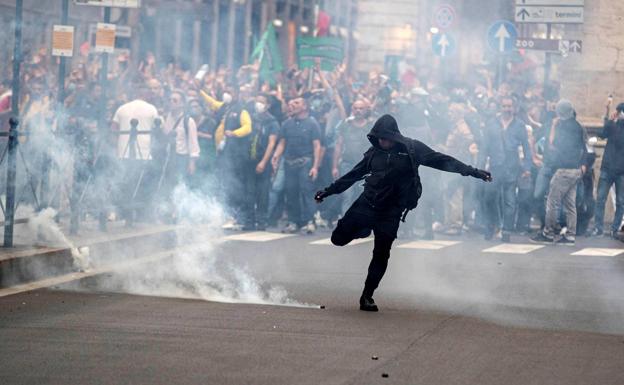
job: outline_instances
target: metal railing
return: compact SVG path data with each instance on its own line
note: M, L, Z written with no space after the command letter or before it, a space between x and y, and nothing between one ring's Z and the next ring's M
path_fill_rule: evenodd
M41 153L44 158L40 174L30 163L18 138L24 138L27 144L30 133L26 131L18 131L19 120L11 118L9 132L0 132L0 137L8 137L7 145L0 151L0 166L7 165L7 194L4 204L0 199L0 208L5 219L0 222L5 227L5 247L12 246L13 225L28 223L33 217L14 217L21 204L32 203L35 214L51 206L57 210L57 218L70 216L70 233L76 233L79 229L84 213L96 213L101 229L105 231L108 211L115 207L125 212L127 224L133 223L135 212L150 203L139 193L147 189L157 197L163 190L175 150L172 138L161 135L161 119L155 119L154 126L147 130L138 130L138 119L131 119L129 130L122 130L109 133L115 136L127 135L127 142L120 153L112 155L113 147L110 135L99 135L92 158L85 159L77 155L76 147L68 157L73 161L66 164L67 169L59 169L59 164L53 164L51 154ZM108 181L109 191L97 191L97 179L107 177L102 171L107 169L124 173L122 178L115 177ZM138 141L141 135L150 135L150 153L144 154ZM157 160L153 158L151 147L156 141L162 144L163 152ZM69 197L69 205L54 204L60 201L63 194ZM111 187L113 185L122 186L125 194ZM11 236L11 243L7 245L6 240L7 230ZM23 177L18 184L18 169L22 170ZM56 171L56 178L50 178L50 171ZM14 162L9 161L11 152L15 155ZM145 178L150 173L151 179Z

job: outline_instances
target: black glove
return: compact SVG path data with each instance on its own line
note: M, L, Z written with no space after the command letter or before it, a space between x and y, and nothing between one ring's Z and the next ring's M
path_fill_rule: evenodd
M487 182L491 182L492 178L491 173L487 171L474 168L471 174L470 173L471 176L482 180Z
M320 190L315 194L314 198L317 203L322 203L324 199L330 195L326 190Z

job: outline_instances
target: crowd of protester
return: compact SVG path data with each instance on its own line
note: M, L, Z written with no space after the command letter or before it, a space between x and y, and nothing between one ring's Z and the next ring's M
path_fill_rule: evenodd
M557 83L541 84L528 75L511 73L495 87L491 70L478 67L462 78L438 81L431 70L411 68L393 76L376 70L360 77L347 72L344 64L331 71L321 71L319 66L303 69L294 68L262 78L257 62L237 69L194 70L172 59L160 65L151 53L134 65L126 56L117 57L105 83L101 83L99 58L87 56L77 62L65 80L65 100L57 100L55 67L46 52L36 52L24 67L20 100L20 130L29 133L19 141L31 172L50 167L45 135L69 141L74 160L71 175L58 174L73 181L67 199L72 215L73 231L86 211L97 211L101 228L114 213L131 225L135 221L176 221L173 191L180 182L224 204L232 221L223 226L233 230L263 230L276 226L282 231L312 233L337 221L362 190L363 180L339 198L332 198L317 206L313 200L314 192L355 167L370 144L366 136L376 119L385 113L395 116L404 135L417 139L464 162L491 171L495 182L481 185L460 176L433 174L421 169L424 189L419 209L409 216L400 236L433 239L436 232L452 235L477 231L486 238L509 242L514 234L531 235L536 242L574 243L576 235L603 235L605 206L611 186L615 186L615 217L607 234L617 238L624 210L624 103L611 110L612 99L608 102L602 139L607 139L595 196L594 169L596 138L590 138L578 122L573 104L560 96ZM10 77L0 88L0 115L10 116ZM41 188L45 178L40 175L32 189Z

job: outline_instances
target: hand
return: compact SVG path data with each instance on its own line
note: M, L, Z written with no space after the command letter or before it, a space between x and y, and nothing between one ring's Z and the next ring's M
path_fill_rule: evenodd
M318 175L318 169L314 167L310 169L309 176L313 181L317 179Z
M320 204L321 203L323 202L324 198L328 197L330 195L325 191L327 190L321 190L317 192L314 197L315 201Z
M478 147L476 143L472 143L469 147L469 153L474 156L478 155L479 152Z
M491 182L493 180L490 172L483 170L478 169L474 169L473 173L470 175L476 178L480 179L487 182Z
M234 135L233 131L229 130L226 130L224 133L225 136L228 137L233 137Z
M332 175L334 179L338 179L339 175L340 176L338 168L333 168L332 171Z
M256 172L257 174L261 174L265 171L266 167L266 163L265 162L261 162L257 164L256 168Z
M581 168L582 175L586 175L585 174L587 171L587 167L586 165L582 165Z

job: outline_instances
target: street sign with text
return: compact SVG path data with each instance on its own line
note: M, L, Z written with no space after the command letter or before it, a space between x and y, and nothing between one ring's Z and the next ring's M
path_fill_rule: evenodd
M535 38L519 37L516 41L516 49L524 49L542 51L567 53L582 53L582 48L583 44L581 40L569 40L547 39L539 39Z
M95 44L95 52L104 53L114 53L115 45L115 35L116 25L107 23L97 23L96 37Z
M579 24L584 22L584 8L581 6L568 7L564 6L516 6L515 13L515 21L521 23L555 23L559 24L570 23L575 23Z
M141 4L141 0L74 0L74 3L78 5L103 6L101 7L113 7L134 8L140 8Z
M69 57L73 56L74 31L74 27L69 25L54 25L52 35L52 55L55 56Z

